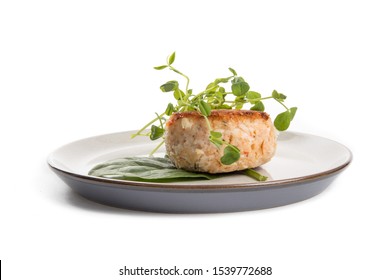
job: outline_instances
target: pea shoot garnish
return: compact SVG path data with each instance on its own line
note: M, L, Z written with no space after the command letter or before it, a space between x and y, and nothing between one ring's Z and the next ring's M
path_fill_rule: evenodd
M132 135L132 138L142 135L147 136L152 140L163 139L151 153L152 156L164 142L165 125L168 117L177 112L195 111L205 118L209 131L209 141L219 148L224 147L224 152L220 160L222 164L227 165L232 164L240 159L240 149L224 140L221 132L213 131L208 118L211 114L212 110L226 109L239 110L245 108L256 111L265 111L263 100L273 99L283 107L283 112L279 113L274 120L274 125L277 130L282 131L287 130L297 111L297 107L287 107L284 102L287 96L275 90L268 96L262 96L259 92L250 90L250 85L232 68L228 68L230 75L223 78L218 78L208 84L204 90L198 93L194 93L192 89L189 88L190 80L188 76L184 74L173 66L176 56L175 52L167 57L166 64L155 67L153 69L160 70L169 69L184 78L185 82L185 86L181 88L177 80L170 80L160 86L160 90L165 93L172 93L175 100L174 104L169 102L164 111L156 113L156 117L149 122L136 133ZM246 173L251 177L252 170Z

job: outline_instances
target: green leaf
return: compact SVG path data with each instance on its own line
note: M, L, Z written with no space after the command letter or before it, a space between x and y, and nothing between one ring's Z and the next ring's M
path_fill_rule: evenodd
M284 100L288 97L287 96L281 93L279 93L279 98L280 100Z
M278 99L279 99L279 93L275 90L273 90L272 95L273 98Z
M154 69L159 70L165 69L165 68L169 66L165 65L160 65L162 66L158 66L154 67Z
M249 90L250 88L249 84L241 77L237 77L232 80L232 84L231 88L234 95L239 96L245 95Z
M261 94L257 92L253 91L248 91L246 94L246 96L248 100L251 104L255 104L258 100L259 99L261 98Z
M250 110L259 111L263 112L265 109L265 108L264 104L260 101L259 101L255 103L255 105L250 108Z
M167 116L171 116L175 109L174 110L174 105L171 103L169 103L165 111L165 113Z
M178 88L174 89L174 98L177 100L179 100L185 95L183 91Z
M175 60L175 52L173 52L169 57L168 61L168 65L171 65Z
M283 131L287 130L290 124L291 120L291 114L288 110L284 112L279 114L278 114L274 121L274 124L277 130L278 129L279 131Z
M164 92L169 92L173 91L178 88L178 84L179 85L177 81L169 81L164 84L160 86L161 91Z
M229 77L225 78L221 78L215 79L214 84L225 83L227 83L231 78L232 77Z
M201 111L202 115L207 117L210 116L211 112L211 108L209 104L202 100L199 103L199 110Z
M231 82L232 84L235 83L244 82L245 81L244 78L240 77L234 77Z
M153 125L151 127L150 139L153 140L155 140L160 138L164 135L164 131L165 131L163 128Z
M207 87L205 91L205 93L213 93L217 91L219 87L217 84L211 83L207 86Z
M210 135L214 138L221 138L222 137L222 133L215 131L210 131Z
M268 177L261 174L253 169L247 169L243 171L244 174L258 181L265 181L269 178Z
M230 68L228 68L231 73L235 76L237 76L237 72L232 68L228 67Z
M195 173L176 168L168 158L152 157L127 157L109 161L95 166L89 173L89 175L99 177L122 180L142 181L153 182L167 182L180 181L194 179L213 179L218 177L217 175L213 175L206 173Z
M216 109L232 109L232 107L226 104L222 104L218 106L217 105Z
M210 131L210 133L209 140L219 148L223 143L222 137L222 133L215 131Z
M238 83L232 84L231 88L234 95L238 96L245 95L245 93L249 90L249 86L248 83L244 82L242 82Z
M223 103L225 99L224 98L223 92L222 94L220 91L214 93L209 97L208 102L213 105L218 105Z
M291 108L290 109L291 121L294 119L296 112L298 108L297 107L293 107Z
M218 85L216 83L212 82L213 83L209 83L206 88L206 90L216 87Z
M223 142L224 141L218 138L215 138L209 137L209 141L215 145L219 148L221 145L222 147Z
M245 103L239 102L238 101L235 105L235 109L237 110L241 110L243 108L244 104Z
M246 101L245 100L245 95L240 95L242 96L237 96L234 101L235 102L233 106L234 108L238 110L242 109Z
M287 96L281 93L279 93L275 90L273 90L272 95L273 98L278 100L280 101L284 101L287 97Z
M191 172L176 168L168 158L156 157L126 157L112 160L99 164L94 167L89 171L88 175L110 179L125 180L133 181L166 183L167 182L176 182L192 180L201 180L205 179L210 180L230 175L226 174L218 174L220 175L205 173ZM258 176L250 171L244 170L244 174L257 180L261 179L262 175L253 170L253 171L261 176Z
M224 155L220 158L222 164L226 165L230 165L239 160L240 158L240 150L236 147L230 144L224 148Z

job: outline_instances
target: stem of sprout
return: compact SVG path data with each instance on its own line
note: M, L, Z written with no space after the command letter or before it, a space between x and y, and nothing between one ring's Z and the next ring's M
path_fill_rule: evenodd
M186 88L185 93L187 97L188 94L188 89L190 80L188 76L184 74L172 66L170 65L169 64L169 68L173 71L184 77L186 80Z
M149 154L149 156L153 156L153 155L165 142L165 140L161 141Z
M131 139L135 138L137 136L141 135L142 132L146 129L152 124L163 117L165 113L165 112L159 115L148 123L134 134L131 135Z
M212 131L211 125L208 118L209 117L203 116L206 121L206 123L208 127L209 131Z
M161 119L163 115L159 116L161 115L159 115L155 112L156 115L160 123L161 128L163 128L163 126L162 119Z
M284 103L279 100L274 98L278 103L280 103L288 112L289 109Z

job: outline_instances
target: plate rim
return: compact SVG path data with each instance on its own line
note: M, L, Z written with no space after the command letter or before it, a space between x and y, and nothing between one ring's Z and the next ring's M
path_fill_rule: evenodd
M303 135L318 137L334 143L343 147L346 151L348 155L346 161L333 168L320 172L315 173L308 175L284 179L261 182L255 181L254 182L223 184L193 184L177 183L173 184L167 183L123 180L104 178L81 174L62 169L55 165L53 161L53 157L57 151L69 145L75 144L77 142L104 136L108 136L114 134L129 133L132 131L122 131L94 136L81 139L71 142L60 147L53 151L47 158L47 163L51 169L56 172L84 182L93 183L109 187L128 188L137 188L154 190L158 189L163 190L199 190L203 191L208 190L228 190L232 191L237 190L251 190L260 188L262 189L277 188L285 187L292 184L296 184L307 183L323 179L337 174L342 171L350 165L353 159L353 155L350 149L344 145L334 140L324 137L306 133L290 131L286 133L293 133Z

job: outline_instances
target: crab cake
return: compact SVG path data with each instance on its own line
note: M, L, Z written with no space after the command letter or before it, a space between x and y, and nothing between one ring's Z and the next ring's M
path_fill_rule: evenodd
M209 131L206 120L202 115L195 111L191 111L174 113L166 123L166 133L165 138L167 154L177 168L198 172L219 173L231 172L251 168L257 167L271 160L275 153L277 136L276 130L268 114L263 112L248 110L213 110L208 118L212 130L221 133L224 141L237 147L240 151L240 159L229 166L221 163L220 159L223 155L225 144L218 148L209 141Z

